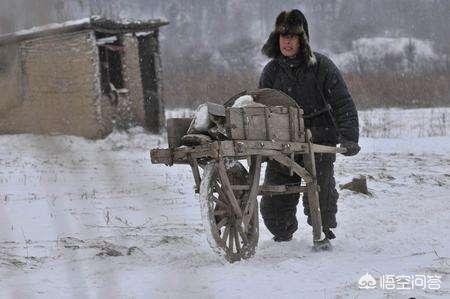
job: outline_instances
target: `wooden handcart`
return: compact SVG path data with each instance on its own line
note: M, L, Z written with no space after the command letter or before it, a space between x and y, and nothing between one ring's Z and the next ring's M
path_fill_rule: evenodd
M214 140L193 146L182 146L180 140L189 128L190 119L168 119L168 129L169 149L151 149L151 163L162 163L170 166L176 164L189 164L193 173L195 184L195 191L200 194L203 220L209 237L209 243L215 251L223 255L228 261L232 262L251 257L255 252L259 236L259 224L257 195L271 195L299 193L307 193L311 215L313 231L313 248L318 249L329 248L329 241L323 237L315 163L315 153L330 153L345 152L346 149L313 144L310 130L305 128L303 112L292 99L283 93L269 89L262 89L251 92L242 93L232 98L222 106L209 104L208 109L216 117L222 117L227 138L223 140ZM303 180L303 185L269 185L260 183L262 162L273 160L287 167L291 175L298 174ZM257 102L266 106L236 108L232 107L235 100L244 94L251 95ZM295 155L302 155L304 167L295 161ZM203 177L199 172L203 168Z

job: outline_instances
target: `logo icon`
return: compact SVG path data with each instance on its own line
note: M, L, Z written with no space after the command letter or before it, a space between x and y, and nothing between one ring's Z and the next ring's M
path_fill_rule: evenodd
M360 290L361 289L375 289L377 285L376 281L374 277L368 273L367 273L361 277L358 282Z

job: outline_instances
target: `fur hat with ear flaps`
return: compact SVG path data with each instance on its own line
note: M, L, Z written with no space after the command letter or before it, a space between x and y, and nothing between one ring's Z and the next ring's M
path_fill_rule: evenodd
M309 34L307 21L304 15L300 10L295 9L288 12L284 11L280 13L276 19L274 31L272 31L268 39L261 50L263 54L270 58L276 58L282 56L279 46L279 35L297 35L300 39L300 49L299 55L303 60L307 62L307 65L313 65L316 63L316 59L309 45Z

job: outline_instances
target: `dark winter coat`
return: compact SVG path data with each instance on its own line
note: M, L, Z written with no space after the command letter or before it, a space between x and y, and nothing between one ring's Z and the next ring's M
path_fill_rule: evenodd
M339 71L332 61L327 56L314 52L315 59L314 63L306 63L304 59L290 59L280 56L271 60L265 67L260 78L259 88L271 88L282 91L292 97L300 106L306 115L305 122L306 127L311 129L315 143L333 145L345 141L351 141L358 142L359 134L358 117L356 108L345 83Z

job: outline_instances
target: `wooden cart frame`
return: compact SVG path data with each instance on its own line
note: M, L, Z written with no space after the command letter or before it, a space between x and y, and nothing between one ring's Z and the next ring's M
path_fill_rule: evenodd
M250 107L248 108L226 108L224 112L226 129L230 140L216 140L196 146L179 146L179 139L186 131L189 121L185 119L170 119L168 129L169 149L151 149L151 162L169 165L180 164L189 164L194 177L196 193L200 193L205 217L204 221L211 236L210 244L220 252L231 262L251 257L255 252L259 237L257 196L299 193L308 193L313 232L313 249L329 249L329 241L323 237L319 198L319 188L316 175L315 153L324 153L333 154L346 151L342 148L313 144L310 130L304 128L303 111L295 107ZM260 184L261 163L272 160L287 167L291 175L296 174L302 178L304 185L274 185ZM294 161L296 155L303 155L303 166ZM249 165L248 170L238 162L245 159ZM203 168L203 179L198 168Z

